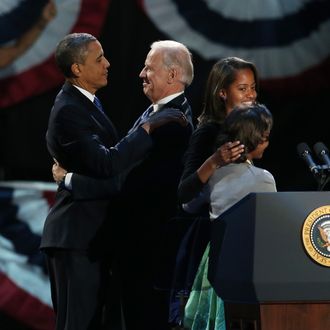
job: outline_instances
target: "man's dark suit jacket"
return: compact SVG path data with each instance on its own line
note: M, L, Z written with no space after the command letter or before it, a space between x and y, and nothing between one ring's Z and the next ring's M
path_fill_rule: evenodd
M116 175L128 168L145 154L152 147L152 139L142 128L118 142L116 129L107 117L84 95L77 88L66 82L57 96L50 115L48 129L46 136L47 146L50 153L60 164L70 172L99 177L107 177ZM67 190L58 188L55 203L46 219L41 242L41 248L53 247L75 249L88 249L94 247L95 243L100 244L99 235L102 231L109 202L109 199L88 201L84 200L75 201ZM117 179L111 178L111 189L113 194L118 191Z
M154 198L166 193L159 188L162 187L175 187L174 194L176 196L171 195L171 200L176 199L178 173L182 173L182 160L183 154L187 148L190 136L193 130L191 109L183 93L159 109L161 111L170 108L176 109L185 113L190 125L183 127L177 123L169 123L157 129L152 135L154 143L154 148L147 153L142 161L131 170L123 184L121 195L118 199L122 199L121 196L125 196L124 203L128 206L127 194L129 193L135 205L137 200L143 200L143 205L148 204L148 196ZM113 178L102 180L74 174L72 179L73 183L72 195L75 200L89 200L96 199L113 198ZM135 122L140 122L141 117ZM155 194L151 193L151 188Z
M185 113L191 124L183 127L177 123L169 123L159 128L152 133L154 146L140 163L130 171L123 183L120 194L113 197L111 180L99 180L73 174L73 198L79 200L101 198L110 198L115 199L113 206L109 211L112 219L116 219L118 225L119 253L129 254L135 250L146 254L143 258L149 260L151 269L154 265L156 273L159 265L155 267L155 262L151 262L159 246L160 240L160 235L163 235L162 228L177 212L177 189L183 168L183 155L187 148L193 128L191 114L191 109L183 93L158 110L160 111L170 108L176 109ZM157 263L165 262L159 254ZM142 257L135 262L143 261ZM132 267L134 263L131 259Z

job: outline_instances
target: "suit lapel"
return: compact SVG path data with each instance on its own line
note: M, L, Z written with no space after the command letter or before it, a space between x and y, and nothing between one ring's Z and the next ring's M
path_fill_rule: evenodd
M147 121L148 118L153 109L152 105L150 105L144 112L135 122L132 127L128 132L128 134L132 133L134 131L140 126Z
M193 128L193 122L192 115L192 111L188 101L184 94L181 94L175 98L166 104L165 103L164 108L175 108L183 112L192 128Z
M160 109L157 111L162 111L162 109L171 108L177 109L183 112L185 115L192 129L194 128L193 124L191 107L190 106L184 94L181 94L166 104L162 105ZM130 133L137 129L137 127L141 126L148 118L152 109L152 105L150 105L144 113L137 119L132 127L129 131L128 133Z
M71 94L77 101L81 105L84 112L84 109L91 118L91 119L102 132L107 136L111 135L111 139L118 140L118 135L117 131L115 127L111 121L104 112L100 111L93 102L92 102L76 88L67 82L63 85L63 90L67 93Z

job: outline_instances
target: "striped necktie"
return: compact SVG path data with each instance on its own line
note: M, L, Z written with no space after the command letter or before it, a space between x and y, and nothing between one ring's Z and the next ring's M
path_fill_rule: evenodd
M93 103L94 103L99 110L103 113L104 113L104 112L101 102L98 98L98 97L95 96L94 99Z
M151 104L144 113L137 119L132 128L128 131L129 134L136 130L138 127L145 123L148 119L148 118L153 111L154 108Z

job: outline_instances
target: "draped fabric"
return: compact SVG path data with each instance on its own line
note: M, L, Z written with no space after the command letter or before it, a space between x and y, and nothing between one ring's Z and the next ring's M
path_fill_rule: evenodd
M168 37L184 43L194 52L207 61L215 61L222 57L237 56L254 62L259 69L262 88L284 94L293 93L311 93L328 86L327 77L330 71L330 1L322 0L289 1L285 0L249 0L243 1L221 0L194 0L190 1L178 0L142 0L138 2L155 26Z
M10 106L20 102L32 96L38 95L62 84L63 82L63 76L56 67L53 56L57 43L67 34L74 32L85 32L90 33L98 37L106 17L107 9L109 4L109 0L101 0L97 1L89 0L56 0L57 16L48 25L41 35L29 49L10 65L4 68L0 69L0 87L1 93L0 104L0 108ZM0 2L0 46L5 44L14 42L35 23L40 16L42 9L47 0L5 0Z
M0 187L0 313L33 330L54 330L54 314L52 309L49 280L43 256L39 248L43 224L50 207L53 203L55 196L56 184L50 184L38 182L1 182ZM0 328L7 329L3 323Z

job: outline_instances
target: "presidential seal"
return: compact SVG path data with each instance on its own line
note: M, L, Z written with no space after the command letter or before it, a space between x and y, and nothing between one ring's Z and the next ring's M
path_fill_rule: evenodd
M326 267L330 267L330 205L325 205L314 210L308 215L304 222L302 229L302 238L304 247L308 255L316 262Z

